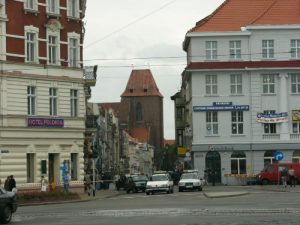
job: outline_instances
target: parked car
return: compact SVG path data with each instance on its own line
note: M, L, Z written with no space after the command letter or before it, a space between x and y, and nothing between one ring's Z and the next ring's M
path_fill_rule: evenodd
M164 173L160 171L160 173L153 174L150 178L151 179L147 182L146 189L146 194L149 195L150 193L153 194L157 192L161 192L172 193L174 192L174 186L173 181L169 174L167 173L168 172Z
M281 176L280 172L285 169L286 170L288 171L291 167L292 168L295 170L295 176L298 183L299 183L300 179L300 164L296 163L273 163L265 166L263 170L258 174L258 178L259 182L260 183L264 185L269 184L275 184L280 183L281 177ZM289 182L289 175L287 178L287 182ZM278 169L279 167L279 171Z
M16 212L18 206L17 205L17 197L15 192L9 192L0 187L0 220L2 224L7 224L11 221L12 217L12 214Z
M197 172L190 172L186 173L183 173L179 182L178 185L179 192L181 192L185 190L195 190L202 191L203 183L199 176Z
M133 192L137 192L140 191L145 192L146 188L146 185L148 180L147 176L143 175L134 175L132 176L127 178L126 184L125 185L125 189L127 193Z

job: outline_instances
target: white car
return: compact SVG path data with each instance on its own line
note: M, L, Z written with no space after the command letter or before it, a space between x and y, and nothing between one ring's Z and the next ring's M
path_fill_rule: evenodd
M147 195L157 193L155 192L160 192L173 193L174 191L174 186L173 181L170 176L170 175L166 173L161 173L163 174L153 174L149 181L147 183L146 187L146 191L145 191Z
M195 190L202 191L203 184L199 176L198 177L198 173L183 173L179 182L178 185L179 192L181 192L185 190Z

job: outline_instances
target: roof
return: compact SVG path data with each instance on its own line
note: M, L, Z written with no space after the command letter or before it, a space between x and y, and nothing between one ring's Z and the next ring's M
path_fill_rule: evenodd
M132 137L137 139L140 142L144 143L148 143L148 141L150 137L149 134L150 136L148 129L146 128L140 127L142 128L133 128L131 134Z
M97 105L107 110L112 109L115 116L118 117L118 118L120 122L127 121L128 114L129 110L129 105L122 102L109 102L105 103L100 103Z
M162 95L159 91L152 74L150 70L148 69L144 69L140 70L132 70L131 74L129 79L125 90L121 96L122 97L134 97L153 96L157 96L162 97Z
M188 32L219 32L240 31L242 27L253 25L291 25L300 24L300 0L225 0L214 12L205 18L196 23L196 26Z
M245 69L250 68L254 69L263 68L300 68L300 60L295 60L293 61L244 61L224 62L200 62L190 63L187 67L186 69L189 70L189 69L194 70L215 69Z

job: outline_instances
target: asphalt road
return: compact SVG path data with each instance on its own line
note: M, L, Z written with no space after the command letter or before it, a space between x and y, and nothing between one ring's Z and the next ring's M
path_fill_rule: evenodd
M144 193L132 194L128 194L122 193L117 196L85 202L38 206L32 206L20 207L15 215L11 224L28 225L35 225L39 224L46 225L135 225L198 225L202 224L213 225L255 225L259 224L268 225L296 225L300 224L300 191L285 192L249 187L240 188L244 191L250 192L249 194L241 196L221 198L207 198L204 194L205 192L224 191L232 191L232 188L224 187L213 188L209 187L205 188L204 192L188 192L169 194L159 194L146 196ZM233 191L242 191L237 188Z

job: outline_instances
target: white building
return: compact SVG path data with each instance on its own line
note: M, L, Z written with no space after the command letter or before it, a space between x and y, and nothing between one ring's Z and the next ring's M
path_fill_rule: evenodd
M300 156L300 32L300 0L276 0L272 1L256 0L227 0L210 15L200 21L186 34L183 47L187 54L187 61L188 65L183 74L182 87L185 94L185 115L188 126L192 128L192 137L185 137L187 148L191 148L194 167L203 172L205 168L214 169L217 175L217 182L230 183L228 176L234 174L254 174L259 172L267 162L275 162L274 151L281 151L284 156L283 161L292 162L299 162Z

